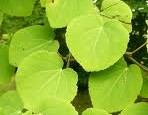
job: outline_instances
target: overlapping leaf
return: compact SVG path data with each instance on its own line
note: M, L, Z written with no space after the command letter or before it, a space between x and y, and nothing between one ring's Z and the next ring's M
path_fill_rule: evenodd
M18 66L24 58L28 56L30 54L35 51L41 50L45 49L43 50L53 51L57 51L59 47L59 45L57 41L53 40L54 34L52 30L47 27L38 25L34 25L36 26L32 26L22 29L15 33L15 34L11 42L9 50L9 59L11 64L15 66Z
M114 112L119 111L123 109L128 105L136 100L137 96L140 92L142 84L142 81L141 72L138 66L134 65L127 67L124 61L122 60L121 60L114 65L106 70L91 74L89 80L89 91L92 101L93 107L97 108L101 108L106 110L109 112Z
M142 103L133 104L129 106L124 110L122 111L120 115L148 115L148 103L146 103L140 102Z
M21 115L21 112L23 108L23 104L17 92L15 91L10 91L6 93L0 97L0 107L3 113L2 115Z
M17 89L20 95L24 102L26 108L36 108L39 104L39 103L43 101L49 97L52 97L57 98L71 102L75 96L77 91L77 85L76 87L77 81L77 74L73 70L69 68L65 69L62 70L63 62L61 58L55 53L50 53L46 51L40 51L33 53L28 57L23 60L18 69L17 76L16 74L16 79Z
M86 16L81 16L74 19L68 26L66 36L66 42L68 47L70 51L74 57L83 67L86 71L97 71L105 69L112 65L121 58L124 53L126 50L129 38L129 34L127 30L124 28L120 22L116 20L112 20L104 21L101 16L97 15L84 15Z
M6 13L10 15L17 16L27 16L32 14L32 11L34 6L35 0L0 0L0 11L3 11L1 12Z
M2 44L0 44L0 85L7 83L10 81L14 72L14 68L9 64L8 53L9 53L8 50L8 46L6 46Z
M112 115L110 114L106 111L101 109L97 109L91 108L86 110L85 110L82 115Z
M78 115L78 114L75 109L71 104L60 100L54 99L50 99L48 100L42 104L40 105L39 109L39 113L43 115L62 115L60 114L65 115Z
M70 21L74 18L80 15L82 15L87 14L93 10L95 10L92 8L94 8L92 0L53 0L47 4L46 5L46 11L49 22L51 26L51 27L55 28L59 28L67 26Z
M104 17L110 18L117 19L122 22L123 25L127 28L130 33L132 29L131 21L132 19L132 12L130 8L127 4L120 0L105 0L102 2L101 11L102 11L101 14L105 16Z

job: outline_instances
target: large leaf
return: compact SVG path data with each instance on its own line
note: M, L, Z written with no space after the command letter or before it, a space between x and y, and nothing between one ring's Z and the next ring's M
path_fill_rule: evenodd
M17 72L16 79L17 89L20 95L24 102L26 108L27 107L28 108L33 107L33 108L39 105L39 103L43 101L49 97L59 98L63 100L67 100L67 101L71 102L75 96L77 91L77 85L76 87L77 81L77 74L73 70L69 68L65 69L62 70L63 63L60 57L55 53L50 53L46 51L37 51L39 52L32 53L29 57L25 58L21 64L20 65Z
M87 14L93 10L95 10L92 8L94 8L92 0L53 0L47 4L46 5L46 11L48 19L50 23L51 27L55 28L59 28L67 26L68 23L74 18L80 15L82 15Z
M0 25L1 25L3 18L3 14L4 13L0 12Z
M120 0L104 0L102 3L101 11L103 11L100 13L106 17L110 18L114 18L120 20L125 27L129 30L130 33L132 29L131 23L132 17L132 12L130 8L127 4Z
M14 72L14 68L9 64L8 53L9 53L8 50L8 46L6 46L2 44L0 44L0 85L3 84L8 83L11 79Z
M85 110L82 115L112 115L110 114L104 110L100 109L95 109L97 108L93 109L95 108L92 108Z
M95 15L85 15L74 19L68 26L66 36L66 42L70 51L74 57L83 67L86 71L97 71L105 69L112 65L121 58L124 53L126 50L129 39L129 35L127 30L122 26L120 22L116 20L112 20L104 21L101 16Z
M139 93L142 85L142 81L141 72L138 66L134 65L130 65L128 68L123 60L121 58L121 60L111 67L103 71L98 72L94 73L91 74L89 80L89 91L91 98L93 106L93 107L97 108L101 108L106 110L109 112L114 112L119 111L123 109L128 105L136 100L137 96Z
M3 115L21 115L21 112L23 108L23 104L17 92L15 91L10 91L6 93L0 97L0 106L2 109Z
M26 16L31 15L32 11L34 6L35 0L0 0L0 11L4 12L2 13L7 13L7 14L15 16Z
M133 104L127 107L126 109L122 111L120 115L148 115L148 103L144 103L140 102L142 103Z
M52 30L47 27L38 25L34 25L36 26L32 26L22 29L15 33L15 34L12 39L10 46L9 56L10 62L12 65L17 66L21 63L22 60L30 54L35 51L41 50L56 51L58 50L59 46L58 42L53 40L54 34Z

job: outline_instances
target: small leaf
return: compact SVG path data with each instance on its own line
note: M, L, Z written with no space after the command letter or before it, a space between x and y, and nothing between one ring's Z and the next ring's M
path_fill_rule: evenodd
M8 53L8 46L6 46L2 44L0 44L0 85L7 83L10 81L14 72L14 68L9 64Z
M143 70L142 72L143 76L143 82L140 94L140 96L144 98L148 98L148 77L147 72L146 74Z
M123 25L127 28L130 33L132 29L131 21L132 19L132 12L129 6L124 2L120 0L104 0L102 3L101 10L101 14L106 16L107 17L117 19L122 22Z
M9 57L10 63L15 66L18 66L24 58L28 56L30 54L35 51L43 50L53 51L57 51L59 47L59 46L58 42L53 40L54 35L53 31L49 31L52 29L48 29L48 27L37 25L33 26L32 26L22 29L15 33L15 34L12 39L10 46Z
M26 108L34 108L39 105L39 103L43 101L49 97L52 97L57 98L71 102L75 96L77 91L77 87L76 85L78 80L77 75L77 73L73 71L73 70L69 68L65 69L62 70L63 63L60 57L55 53L50 53L46 51L40 51L33 53L29 56L23 60L18 69L18 71L16 77L17 90L19 93L24 102Z
M32 11L34 6L35 0L0 0L0 11L2 11L4 13L15 16L28 16L32 14Z
M4 13L0 12L0 25L1 25L3 18L3 14Z
M49 22L51 26L51 27L55 28L59 28L67 26L70 21L74 18L80 15L82 15L87 14L93 10L94 10L94 8L92 0L52 0L54 1L49 0L52 1L47 4L46 5L46 12Z
M136 100L137 96L140 92L142 84L142 81L141 72L138 66L134 65L129 65L131 66L127 67L126 64L123 64L123 60L121 60L119 61L111 67L103 71L98 72L94 73L91 74L89 80L89 91L91 98L93 106L94 107L103 109L109 112L115 112L119 111L123 109L128 105L132 103Z
M101 109L91 108L86 110L85 110L82 115L112 115L110 114L106 111Z
M5 115L21 115L21 111L23 108L23 104L17 92L15 91L8 91L8 92L1 96L0 99L0 107L1 107L4 114Z
M138 103L130 105L124 110L122 111L120 115L148 115L148 103L146 103L140 102L142 103Z
M70 51L74 57L82 66L86 71L97 71L105 69L112 65L121 58L126 50L129 39L129 34L128 32L122 25L119 21L115 20L104 21L101 16L97 15L84 15L86 16L81 16L74 19L68 26L66 36L66 42L68 47Z
M39 112L40 114L38 115L42 114L40 115L78 115L78 114L75 109L71 104L60 100L54 99L49 99L47 100L41 104L40 103Z

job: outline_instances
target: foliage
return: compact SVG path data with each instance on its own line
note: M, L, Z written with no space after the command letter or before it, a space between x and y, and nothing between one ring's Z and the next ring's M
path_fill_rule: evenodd
M129 6L124 1L118 0L101 0L96 3L91 0L42 0L38 1L34 0L5 0L5 2L0 0L0 21L2 33L0 40L0 96L0 114L3 115L50 115L79 115L71 103L79 91L79 78L83 72L84 79L88 80L88 88L92 105L92 107L83 112L82 115L110 115L117 112L121 115L146 115L148 110L148 103L134 103L138 98L136 97L140 96L144 98L148 98L148 91L147 72L142 72L148 70L147 68L139 63L132 57L134 53L146 44L132 52L127 52L130 35L132 28L131 22L133 13ZM14 30L9 31L11 20L16 18L19 23ZM136 64L125 63L128 59L134 62ZM61 28L61 30L67 30L60 34L56 32ZM41 4L40 8L33 9L34 6L38 6L39 2ZM98 7L95 5L99 3ZM65 47L66 51L63 50Z

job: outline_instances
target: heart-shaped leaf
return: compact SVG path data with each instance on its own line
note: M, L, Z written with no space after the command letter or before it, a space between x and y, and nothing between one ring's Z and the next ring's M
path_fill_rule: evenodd
M18 69L18 71L16 77L17 90L19 93L24 102L25 106L25 107L30 108L38 106L40 102L44 101L46 98L51 97L57 98L71 102L75 96L77 92L77 86L76 86L78 78L76 72L69 68L65 69L62 70L63 63L60 57L55 53L50 53L46 51L40 51L33 53L29 56L23 60ZM39 96L36 95L41 95Z
M28 56L30 54L35 51L43 50L53 51L57 51L59 47L59 45L57 41L53 40L54 35L53 31L49 28L44 26L36 25L34 26L32 26L22 29L15 33L15 34L12 39L9 50L9 59L11 64L15 66L18 66L24 58Z
M119 111L123 109L128 105L136 100L137 97L140 92L142 84L142 79L141 72L138 66L134 65L130 65L128 68L123 60L121 60L111 67L105 70L91 74L89 80L89 91L91 98L93 106L93 107L98 108L100 108L108 111L109 112L115 112Z
M66 36L66 42L70 51L74 57L82 66L86 71L97 71L105 69L112 65L121 58L124 53L126 50L129 39L129 35L128 31L124 28L120 22L116 20L112 20L104 21L101 16L97 15L84 15L86 16L81 16L74 19L68 26Z
M130 33L132 29L131 21L132 19L132 12L129 6L124 2L120 0L103 0L101 8L101 14L105 16L104 17L110 18L117 19L122 22L123 25L127 28Z

